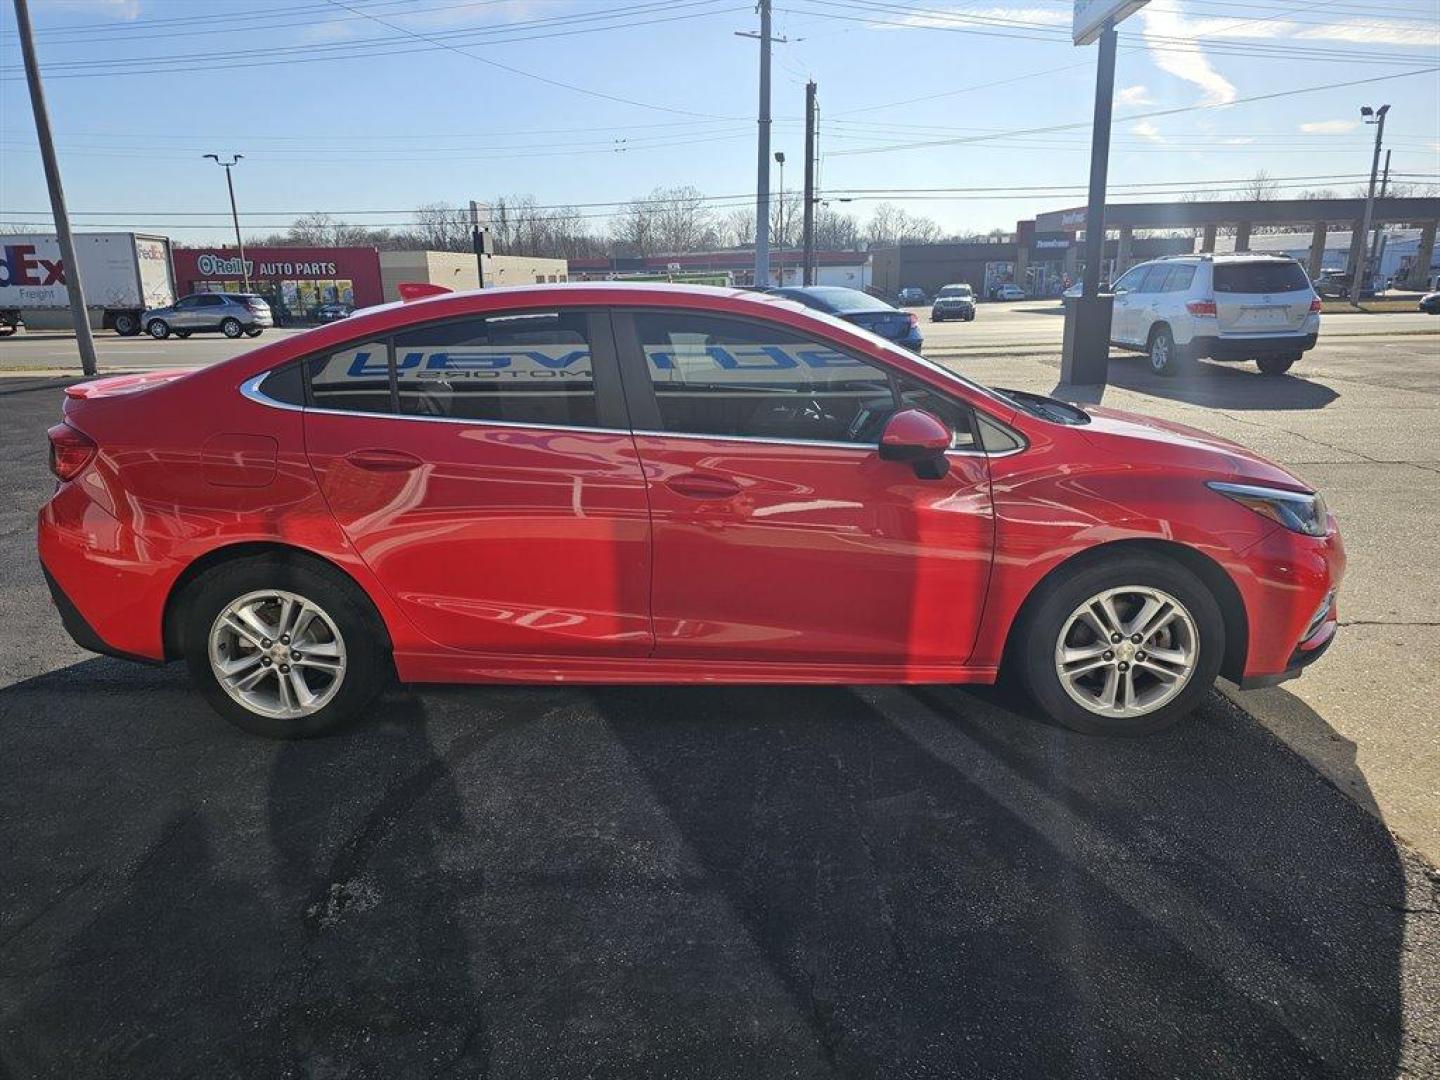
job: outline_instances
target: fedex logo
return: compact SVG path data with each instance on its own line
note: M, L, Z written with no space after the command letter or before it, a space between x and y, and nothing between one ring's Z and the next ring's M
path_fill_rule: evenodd
M36 258L34 245L15 245L3 247L4 256L0 261L0 287L13 286L45 286L65 283L63 261Z

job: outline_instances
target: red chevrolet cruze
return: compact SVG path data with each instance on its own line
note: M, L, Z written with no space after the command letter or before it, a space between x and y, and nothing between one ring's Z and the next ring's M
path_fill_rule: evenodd
M1241 447L1187 428L1020 392L985 389L845 322L765 296L717 289L599 284L457 293L374 309L199 371L114 377L68 388L63 422L49 431L57 489L39 517L39 552L65 627L87 649L152 662L184 658L203 694L226 717L251 732L287 738L329 732L362 711L388 681L580 683L989 683L1008 664L1051 718L1082 732L1137 734L1167 726L1193 707L1219 672L1247 687L1286 679L1323 653L1334 633L1343 547L1322 499L1294 476Z

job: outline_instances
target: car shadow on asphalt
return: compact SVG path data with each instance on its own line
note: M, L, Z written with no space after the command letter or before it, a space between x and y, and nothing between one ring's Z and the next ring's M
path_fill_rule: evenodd
M1327 385L1309 380L1300 375L1263 376L1256 371L1253 364L1224 364L1207 361L1197 361L1173 376L1161 376L1151 371L1145 357L1132 354L1112 354L1108 369L1108 385L1155 397L1207 407L1244 411L1292 411L1322 409L1339 397L1339 393ZM1061 384L1051 393L1055 397L1084 404L1102 404L1104 387Z
M1297 1075L1394 1076L1400 1044L1404 871L1387 831L1217 692L1186 725L1146 740L1090 740L1030 719L1008 691L941 688L432 688L388 694L353 731L328 739L278 745L238 734L208 711L176 666L148 670L98 658L0 690L0 791L9 851L0 902L0 1064L18 1075L423 1074L560 1076Z

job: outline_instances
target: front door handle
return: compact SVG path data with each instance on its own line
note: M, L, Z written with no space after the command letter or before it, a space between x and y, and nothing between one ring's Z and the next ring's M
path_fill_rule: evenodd
M353 451L346 455L346 461L356 467L367 471L380 472L397 472L410 471L420 467L423 463L419 458L406 452L386 449L373 448Z
M740 486L734 481L724 477L695 473L675 477L667 481L667 486L675 493L686 497L700 499L727 499L740 494Z

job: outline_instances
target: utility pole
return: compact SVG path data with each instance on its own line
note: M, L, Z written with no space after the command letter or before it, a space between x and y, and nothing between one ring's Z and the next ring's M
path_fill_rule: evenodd
M1351 247L1356 254L1352 279L1350 300L1353 305L1359 305L1364 282L1370 271L1365 252L1366 241L1369 236L1373 219L1377 180L1385 119L1390 106L1386 103L1376 110L1367 105L1360 109L1365 123L1377 126L1368 193L1360 236L1352 236Z
M816 197L815 189L816 84L813 80L806 83L806 109L803 224L802 284L807 287L813 284L815 255L814 234L814 216Z
M1379 198L1384 201L1388 188L1388 181L1392 151L1388 149L1385 152L1385 161L1380 183ZM1373 238L1370 250L1370 258L1372 263L1376 263L1379 253L1381 238L1383 231L1383 225L1378 223L1374 226Z
M250 282L246 258L238 220L238 214L232 175L233 168L244 155L234 154L229 162L222 161L217 154L205 154L205 158L212 160L225 169L236 244L239 256L245 292L250 292Z
M756 221L754 284L758 287L769 285L769 182L771 119L771 46L774 39L771 33L771 0L757 0L760 19L760 30L758 35L748 32L736 32L738 37L759 37L760 47L759 101L758 116Z
M36 128L64 272L67 294L74 322L83 375L97 375L97 357L81 280L80 270L64 195L33 38L27 0L14 0L18 31Z
M1114 21L1107 19L1098 36L1099 47L1093 121L1088 199L1085 222L1085 264L1081 297L1074 304L1073 312L1067 312L1062 350L1061 381L1073 385L1105 385L1107 381L1113 296L1100 296L1101 265L1104 253L1106 188L1112 119L1117 37Z

